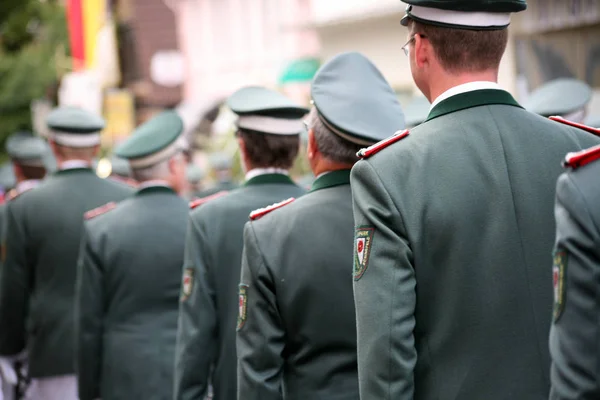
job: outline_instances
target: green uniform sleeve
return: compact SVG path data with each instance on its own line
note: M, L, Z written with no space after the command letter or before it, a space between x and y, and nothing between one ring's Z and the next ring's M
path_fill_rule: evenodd
M253 228L251 223L247 223L244 230L244 247L242 260L237 341L238 367L238 400L259 400L282 399L281 391L283 363L284 332L278 313L273 283L265 267Z
M550 334L550 350L552 358L551 377L552 388L550 398L554 400L579 399L600 399L600 380L598 372L599 353L597 344L600 333L598 318L598 302L600 298L600 240L598 227L589 212L598 208L598 198L588 199L582 193L587 187L579 187L569 174L563 174L558 181L555 214L557 226L557 237L554 258L553 274L555 297L553 323Z
M182 400L203 399L207 391L210 374L210 369L217 346L217 315L214 285L207 259L207 251L202 247L206 242L206 235L201 225L190 219L186 236L182 288L178 326L175 367L175 400Z
M17 217L13 202L8 202L6 209L6 224L8 234L6 240L6 258L0 274L0 356L10 356L18 354L26 347L26 321L28 314L32 276L32 266L28 264L27 251L27 242L26 231L23 225L23 220Z
M352 170L351 181L356 229L354 267L354 288L357 322L358 367L360 396L364 399L412 399L414 388L413 373L417 357L414 338L416 296L415 289L416 282L411 251L400 212L383 183L371 165L365 161L359 161Z
M79 400L92 400L100 397L103 338L103 325L105 300L102 263L98 253L90 239L88 230L85 226L79 255L76 288L75 318L76 326L76 360L79 396Z

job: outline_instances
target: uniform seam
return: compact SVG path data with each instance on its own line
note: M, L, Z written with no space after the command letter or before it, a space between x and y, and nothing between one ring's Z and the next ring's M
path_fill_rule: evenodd
M512 207L512 212L515 224L517 226L521 256L525 264L524 272L527 279L527 283L528 297L531 303L532 303L532 292L530 282L530 278L525 255L523 239L521 232L521 228L517 216L517 209L514 194L513 186L509 170L509 164L507 159L506 152L499 125L498 124L493 113L488 108L487 110L496 128L496 132L503 150L503 157L505 170L510 190ZM538 360L542 365L542 358L543 360L542 352L539 341L537 340L538 326L538 321L533 304L530 305L530 311L535 324L535 328L538 356ZM540 376L542 386L546 386L543 373Z
M385 194L389 202L393 204L399 217L402 229L406 232L406 228L403 217L397 205L391 197L387 188L375 169L369 162L365 160L366 164L370 169L381 185L385 190ZM396 290L393 288L393 297L394 301L391 302L389 314L389 333L388 354L391 354L392 346L392 311L394 308L396 297ZM393 369L392 358L390 355L388 363L388 379L391 378ZM390 383L388 383L388 399L392 399L392 384L390 379ZM411 373L413 382L413 391L414 389L414 367ZM416 304L416 276L415 279L415 306ZM396 276L398 271L394 271L394 279ZM413 329L413 344L415 334ZM408 240L408 244L410 245L410 240ZM415 327L416 325L416 317L415 319ZM415 348L415 354L416 352L416 346ZM413 317L414 319L414 312Z

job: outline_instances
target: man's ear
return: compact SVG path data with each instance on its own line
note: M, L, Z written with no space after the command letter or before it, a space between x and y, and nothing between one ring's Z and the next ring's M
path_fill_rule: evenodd
M310 128L308 132L307 154L307 155L309 159L313 159L314 157L319 151L314 133L314 129Z
M415 60L416 65L420 68L428 66L433 56L433 49L428 39L423 37L421 34L415 34L414 39L413 48Z

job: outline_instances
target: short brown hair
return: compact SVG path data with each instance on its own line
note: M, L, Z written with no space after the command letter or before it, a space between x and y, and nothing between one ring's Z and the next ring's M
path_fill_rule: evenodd
M243 141L245 145L247 155L254 168L276 168L287 169L291 168L299 151L300 141L299 135L283 135L265 134L253 131L239 129L237 134Z
M23 165L17 162L16 163L20 169L25 179L30 180L40 180L44 178L47 172L45 167L41 166L37 166Z
M455 73L462 72L478 72L491 69L498 68L508 42L508 29L492 30L480 30L482 31L450 28L424 24L410 19L409 24L410 35L420 34L427 38L432 45L439 62L445 70Z

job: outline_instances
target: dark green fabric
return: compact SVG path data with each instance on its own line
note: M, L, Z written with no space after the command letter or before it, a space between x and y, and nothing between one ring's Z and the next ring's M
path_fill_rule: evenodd
M17 354L27 346L29 357L29 370L32 377L47 377L74 373L74 302L77 259L83 224L83 213L112 201L119 201L131 194L132 190L126 186L98 178L91 169L74 169L59 172L48 178L34 190L26 192L7 204L6 214L7 238L7 256L0 280L0 355L8 356Z
M244 232L244 254L242 258L241 284L246 285L247 304L245 321L237 336L238 372L238 399L251 400L287 399L292 400L315 399L359 399L357 370L355 314L350 273L352 266L352 236L353 226L351 193L348 170L333 172L318 178L312 192L290 204L271 212L258 220L247 223ZM340 183L345 176L346 184Z
M77 366L79 399L128 400L136 399L153 400L172 400L174 360L185 235L188 217L188 204L169 188L157 186L142 189L134 196L124 201L116 208L86 222L78 267L76 320Z
M596 161L576 170L565 173L560 178L557 185L555 214L557 229L555 249L565 251L567 255L564 308L558 320L552 325L550 333L550 351L552 358L551 379L552 387L550 400L591 400L600 398L600 375L598 369L600 354L598 343L600 332L600 325L598 317L600 293L600 197L600 162Z
M322 189L351 183L350 182L350 169L346 170L341 170L329 172L315 179L313 183L310 191L313 192Z
M203 190L196 194L195 197L200 198L207 197L222 191L231 191L238 188L239 186L238 184L232 181L222 181L211 187Z
M287 182L254 184L244 186L223 197L211 201L192 210L186 240L184 268L193 268L194 276L192 293L187 300L181 303L175 371L175 399L202 399L211 379L216 400L236 400L236 369L235 330L238 311L238 290L243 242L243 228L251 211L293 197L300 197L305 192L284 176L275 178Z
M356 164L351 175L356 226L374 228L370 254L364 274L354 285L357 312L359 377L362 398L367 399L544 399L548 397L550 363L548 344L552 302L552 284L549 270L554 234L553 210L555 183L562 170L560 166L565 154L600 143L600 139L586 132L547 120L513 105L494 104L467 108L432 119L411 130L410 135L367 159Z
M521 107L511 94L503 90L491 89L480 90L458 94L442 101L431 110L426 120L428 121L447 114L466 109L479 106L497 104L511 105L517 107Z

